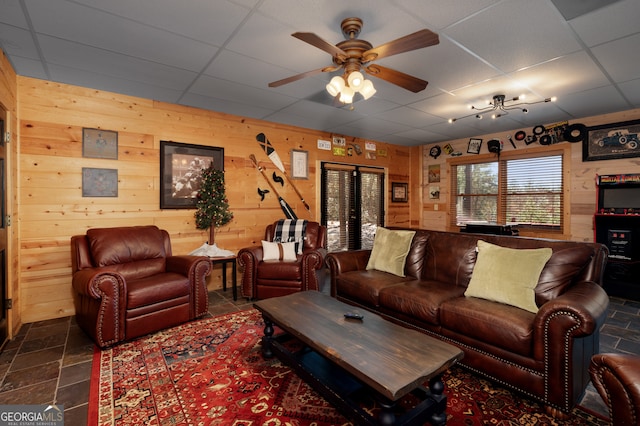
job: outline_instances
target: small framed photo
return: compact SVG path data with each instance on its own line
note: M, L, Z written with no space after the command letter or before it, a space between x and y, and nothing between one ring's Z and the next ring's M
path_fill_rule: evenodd
M219 170L224 170L224 148L197 145L168 141L161 141L160 148L160 209L196 209L197 195L201 184L202 170L212 165Z
M91 128L83 128L83 138L82 143L83 153L83 157L89 158L118 159L118 132Z
M590 161L638 157L640 156L640 120L627 121L597 126L587 128L587 134L583 141L583 161Z
M482 143L482 139L472 138L468 141L468 146L467 153L478 154L480 153Z
M82 197L118 197L118 169L89 168L82 168Z
M291 174L292 178L297 179L309 179L308 156L308 151L294 149L291 152Z
M408 202L408 183L392 182L392 202Z

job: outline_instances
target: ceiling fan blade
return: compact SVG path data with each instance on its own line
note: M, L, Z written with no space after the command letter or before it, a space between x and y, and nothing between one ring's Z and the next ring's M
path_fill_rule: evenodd
M366 73L404 88L415 93L419 92L425 89L428 83L428 82L393 69L384 67L377 64L373 64L364 68Z
M438 44L439 44L439 36L428 29L424 29L381 45L364 52L362 56L365 63L385 57Z
M313 33L305 32L297 32L292 34L293 37L297 38L322 50L330 54L334 57L337 57L345 60L348 55L341 49L334 45L329 43Z
M318 74L322 72L328 71L332 70L328 67L321 68L309 71L299 74L288 77L277 81L272 82L267 85L270 87L277 87L311 76Z

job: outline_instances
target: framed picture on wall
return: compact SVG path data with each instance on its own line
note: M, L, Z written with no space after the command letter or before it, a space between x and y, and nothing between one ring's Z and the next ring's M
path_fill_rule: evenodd
M478 154L480 153L482 143L482 139L472 138L468 141L468 146L467 153Z
M392 182L392 202L408 202L408 183Z
M82 197L118 197L118 169L91 168L82 168Z
M114 159L118 159L118 133L114 131L110 131L106 130L89 128L83 128L83 138L82 143L83 153L83 157L91 158Z
M583 140L583 161L590 161L636 157L640 157L640 120L628 121L591 127L587 127L587 135Z
M202 171L212 165L219 170L224 170L224 148L198 145L169 141L161 141L160 148L160 209L194 209L197 201L196 197L200 187Z
M309 179L308 160L308 151L302 150L295 150L295 149L291 151L291 174L292 178L297 179Z

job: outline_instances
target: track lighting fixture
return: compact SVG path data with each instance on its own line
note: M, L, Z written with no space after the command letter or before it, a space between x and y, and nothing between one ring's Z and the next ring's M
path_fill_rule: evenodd
M493 95L492 101L488 102L488 106L480 108L473 105L469 108L477 112L458 118L453 118L448 120L450 124L461 119L469 117L473 115L479 120L483 118L485 114L491 112L491 118L494 119L508 115L510 110L519 110L526 114L530 111L522 105L532 105L540 103L554 102L556 101L556 97L545 98L544 100L528 103L529 102L518 102L520 101L524 100L524 95L519 96L508 99L502 94ZM508 104L511 102L517 102L514 104Z

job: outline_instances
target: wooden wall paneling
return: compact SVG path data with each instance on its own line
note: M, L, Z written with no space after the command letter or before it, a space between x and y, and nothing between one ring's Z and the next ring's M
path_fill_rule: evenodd
M39 320L68 315L71 308L69 238L92 227L103 227L154 224L170 232L174 254L185 254L200 246L208 237L208 231L194 229L194 209L159 209L160 170L159 165L160 140L224 147L226 193L235 217L232 222L216 231L216 241L220 247L235 251L249 245L259 245L268 224L284 216L273 192L261 202L256 188L268 188L267 184L248 159L253 153L270 174L276 169L255 140L257 133L265 133L276 149L289 173L291 149L303 149L309 152L309 178L294 181L312 210L307 212L289 182L277 189L302 219L319 220L317 165L321 160L384 167L390 175L409 181L410 176L404 164L411 159L411 149L372 141L388 155L367 160L364 155L334 156L332 152L317 150L317 139L330 140L333 135L311 130L193 108L23 77L17 77L21 99L20 110L21 147L19 161L21 170L18 189L24 214L20 218L20 255L26 262L20 269L20 285L29 295L29 301L20 304L26 320ZM86 158L82 156L82 127L118 131L118 160ZM118 170L118 197L81 197L82 167L113 168ZM389 206L388 225L410 223L407 207ZM215 269L208 282L210 289L221 287L220 269ZM60 300L50 304L46 298L56 287ZM349 143L358 143L364 151L364 140L347 139ZM64 279L69 292L60 292L59 287ZM47 283L43 276L55 277L56 283Z

